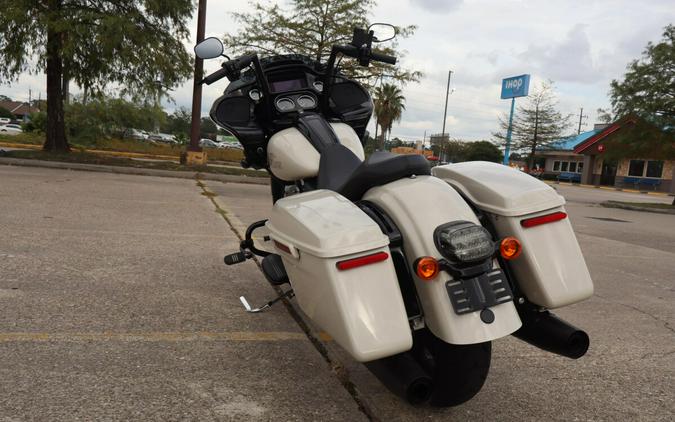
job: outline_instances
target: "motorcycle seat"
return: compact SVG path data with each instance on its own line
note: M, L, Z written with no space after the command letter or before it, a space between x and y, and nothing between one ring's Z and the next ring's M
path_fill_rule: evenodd
M421 155L400 155L387 152L375 152L362 162L352 151L340 144L333 144L326 147L321 154L317 184L317 188L331 190L339 193L352 201L359 200L370 188L383 185L413 175L430 175L430 167L425 157Z

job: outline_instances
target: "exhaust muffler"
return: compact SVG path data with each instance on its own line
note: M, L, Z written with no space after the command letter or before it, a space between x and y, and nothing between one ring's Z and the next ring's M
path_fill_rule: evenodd
M548 311L540 311L533 309L520 309L519 312L522 323L522 327L512 335L532 345L544 350L573 359L577 359L585 355L589 346L589 337L586 332L571 325Z
M413 405L417 405L427 402L430 398L433 392L433 381L408 351L400 354L364 363L368 370L372 373L393 393L404 399Z

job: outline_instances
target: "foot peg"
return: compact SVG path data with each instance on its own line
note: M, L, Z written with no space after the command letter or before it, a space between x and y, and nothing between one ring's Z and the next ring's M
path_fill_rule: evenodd
M278 254L271 254L263 258L261 265L263 273L270 284L277 286L290 282L282 260Z
M241 302L245 308L247 312L252 313L257 313L262 312L269 308L274 304L282 299L286 297L290 298L294 297L294 293L292 289L290 289L282 294L276 298L268 302L262 306L257 308L252 308L244 296L242 296L239 298Z
M233 265L238 264L243 262L248 258L245 252L238 252L236 253L230 254L225 256L224 259L225 264L229 266L229 265Z

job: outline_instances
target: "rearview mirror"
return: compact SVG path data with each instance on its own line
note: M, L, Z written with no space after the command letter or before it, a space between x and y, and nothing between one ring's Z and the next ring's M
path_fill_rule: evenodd
M397 34L396 27L390 24L382 23L375 23L370 25L369 31L373 31L373 42L378 43L388 41L394 38Z
M194 47L194 51L197 57L201 59L209 59L213 58L218 57L223 54L224 48L222 42L218 38L214 37L210 37L205 39L198 44Z

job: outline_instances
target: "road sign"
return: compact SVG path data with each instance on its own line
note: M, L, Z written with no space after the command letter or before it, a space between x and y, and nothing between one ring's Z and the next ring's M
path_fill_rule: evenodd
M524 75L516 76L508 78L503 79L502 84L501 99L506 99L527 96L529 91L529 87L530 75L525 73Z

